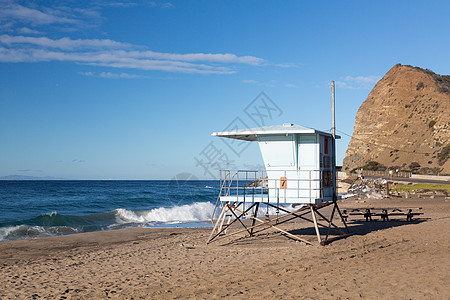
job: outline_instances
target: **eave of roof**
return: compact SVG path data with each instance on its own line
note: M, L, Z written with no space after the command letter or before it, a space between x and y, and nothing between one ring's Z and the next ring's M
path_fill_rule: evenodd
M319 134L330 137L333 136L329 133L317 130L299 125L290 123L279 125L261 127L246 129L240 129L228 131L218 132L213 132L212 136L224 137L229 138L250 141L257 141L259 136L276 135L299 134ZM335 138L339 139L340 135Z

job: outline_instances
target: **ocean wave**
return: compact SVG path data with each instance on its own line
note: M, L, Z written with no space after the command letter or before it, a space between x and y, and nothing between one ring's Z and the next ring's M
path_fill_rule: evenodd
M0 224L0 241L5 241L25 239L94 231L115 229L140 226L148 227L157 226L171 226L175 224L183 226L197 223L194 227L202 225L200 223L211 220L215 205L210 202L195 202L191 204L179 205L168 207L160 207L148 210L133 210L120 208L107 212L83 215L65 215L54 211L38 216L34 218L13 223L6 223ZM266 214L273 215L277 215L277 209L264 207L259 209L258 217ZM284 209L288 211L292 211L301 207L286 206ZM214 219L218 217L221 209L216 209ZM239 207L244 210L251 204L247 203ZM247 213L252 216L252 210ZM284 214L281 210L278 213Z
M84 215L64 215L54 211L40 215L34 218L13 223L6 223L0 224L0 241L17 240L75 233L139 226L154 226L184 223L204 222L210 220L215 206L210 202L195 202L195 203L170 207L161 207L148 210L132 210L120 208L109 212L99 213Z
M171 207L163 207L157 208L147 211L135 211L124 209L119 209L115 210L116 214L116 221L119 223L162 223L185 222L191 222L206 221L211 219L211 216L215 206L209 202L195 202L197 203Z
M34 226L22 224L23 225L0 227L0 241L8 241L34 238L75 233L79 232L78 228L74 228L66 226L53 226L49 227L41 226Z

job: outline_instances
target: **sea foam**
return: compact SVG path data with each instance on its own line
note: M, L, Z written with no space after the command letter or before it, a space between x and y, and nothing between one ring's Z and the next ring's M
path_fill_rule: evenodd
M209 202L196 202L191 204L171 207L161 207L146 211L133 211L125 209L116 209L116 221L121 224L128 223L165 223L192 222L207 221L211 219L211 216L215 206Z

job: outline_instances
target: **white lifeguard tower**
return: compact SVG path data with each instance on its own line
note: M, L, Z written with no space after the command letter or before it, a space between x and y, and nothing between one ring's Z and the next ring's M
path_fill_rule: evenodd
M294 239L310 244L310 242L279 228L279 224L298 218L309 221L314 224L318 241L324 245L329 239L330 230L337 232L340 237L349 235L348 229L337 204L336 187L335 154L335 139L339 137L334 134L334 116L332 134L291 123L279 125L212 133L213 136L248 141L258 142L266 169L260 171L250 170L220 170L220 191L217 203L221 203L222 208L209 239L208 243L225 235L229 227L236 222L240 222L244 229L231 234L247 231L252 237L255 228L266 225L264 229L273 228ZM271 208L277 212L277 217L271 221L263 220L258 216L258 211L261 205L267 205L267 211ZM335 212L339 213L346 232L333 223L333 219ZM331 215L328 219L318 210L334 204ZM322 240L319 227L327 228L326 237ZM244 217L252 219L252 223L246 225L243 221ZM300 209L291 209L300 205ZM311 219L306 215L311 214ZM321 218L326 224L321 223ZM283 214L279 215L280 210Z
M333 196L332 171L332 155L331 144L332 134L290 123L280 125L222 132L213 132L213 136L223 137L241 140L258 142L264 162L266 176L264 176L268 193L253 199L253 201L292 204L316 204L331 201ZM225 202L230 201L249 202L248 195L244 194L237 196L233 195L221 196L220 201ZM254 171L241 171L237 174L233 174L235 178L243 178L242 173L254 173Z

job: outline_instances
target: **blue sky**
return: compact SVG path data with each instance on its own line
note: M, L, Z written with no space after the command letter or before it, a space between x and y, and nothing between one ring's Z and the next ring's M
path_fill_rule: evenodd
M234 168L252 168L263 167L257 144L252 144L237 151L209 134L239 124L257 128L258 122L245 113L264 102L278 108L263 118L264 126L291 122L325 131L330 129L330 80L336 80L337 130L347 134L352 133L357 110L377 81L396 63L409 64L430 69L439 74L449 74L450 25L448 1L112 1L0 1L0 176L15 174L31 176L50 176L71 179L170 179L187 172L198 178L217 178L217 167L225 163ZM342 163L349 140L343 133L337 147L338 163ZM263 91L268 99L257 98Z

